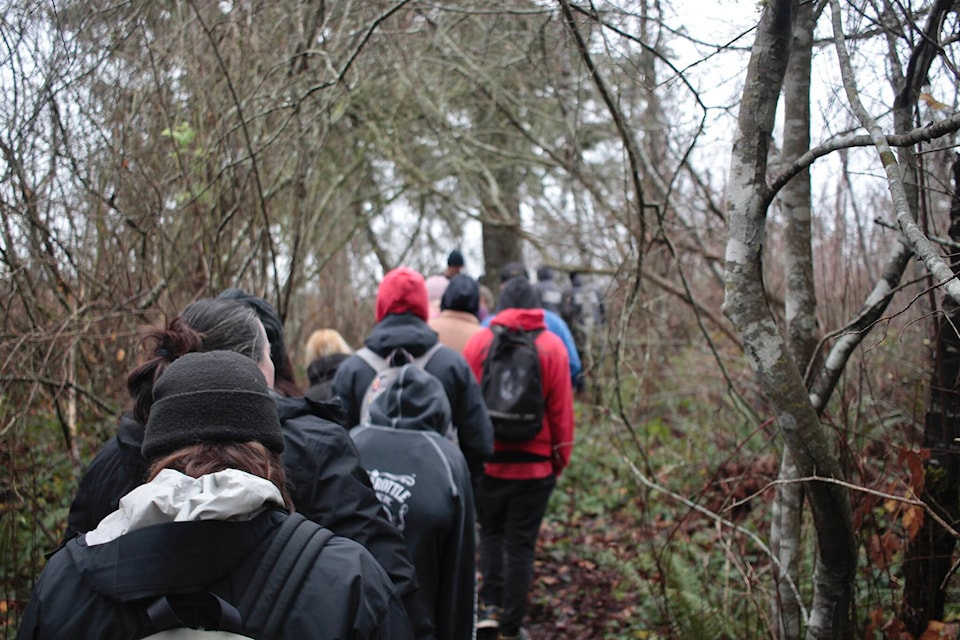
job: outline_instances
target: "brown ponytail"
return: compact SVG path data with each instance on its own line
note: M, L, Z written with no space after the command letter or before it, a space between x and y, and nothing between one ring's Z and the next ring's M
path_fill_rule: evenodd
M202 350L202 338L200 334L189 327L182 316L177 316L166 326L147 327L140 340L140 348L145 355L145 360L127 376L127 387L133 402L133 414L136 421L146 424L153 402L153 385L169 364L184 354Z

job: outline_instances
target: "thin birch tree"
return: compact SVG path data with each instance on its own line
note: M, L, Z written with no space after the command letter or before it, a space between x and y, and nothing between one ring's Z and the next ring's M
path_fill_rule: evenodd
M832 444L808 398L802 376L769 309L763 285L762 260L768 202L766 176L769 143L775 121L776 107L787 67L793 23L793 1L772 0L763 9L746 74L729 176L728 219L729 237L726 250L726 277L724 310L740 334L747 355L763 389L772 402L784 441L801 477L840 480L845 478ZM816 530L817 554L813 601L807 623L808 639L844 638L849 635L853 580L856 563L856 546L848 491L834 483L813 479L805 486Z

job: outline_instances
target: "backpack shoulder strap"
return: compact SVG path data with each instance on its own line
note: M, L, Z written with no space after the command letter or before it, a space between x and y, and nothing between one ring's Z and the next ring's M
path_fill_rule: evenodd
M280 526L253 578L247 587L241 602L240 611L248 611L245 628L259 630L267 637L277 637L277 631L286 617L290 607L323 547L334 533L294 512Z
M377 354L367 347L363 347L354 353L360 358L377 373L378 373L387 369L389 365L386 359Z
M487 347L482 366L481 383L485 380L489 380L489 369L493 355L506 329L503 325L497 325L491 324L489 328L492 333L492 338Z
M232 605L212 592L193 593L162 596L148 605L146 609L146 615L150 622L150 629L160 629L161 631L146 636L144 640L173 640L179 636L192 637L196 630L188 625L181 616L181 611L205 611L210 613L210 620L215 620L214 630L220 634L216 637L235 638L248 637L240 635L243 630L242 618L238 610Z

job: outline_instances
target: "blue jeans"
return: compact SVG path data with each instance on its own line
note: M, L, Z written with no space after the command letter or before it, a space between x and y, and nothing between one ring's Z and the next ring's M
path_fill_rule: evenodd
M519 632L527 606L527 599L534 572L534 554L541 524L551 494L556 482L555 476L529 480L507 480L484 475L480 480L476 498L478 519L480 526L480 566L482 577L480 597L485 606L499 606L503 609L500 630L503 635L514 635Z

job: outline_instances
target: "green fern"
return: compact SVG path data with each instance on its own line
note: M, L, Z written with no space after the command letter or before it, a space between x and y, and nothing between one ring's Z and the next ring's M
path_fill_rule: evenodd
M755 637L757 626L748 598L738 597L732 598L725 595L726 585L717 584L717 576L722 576L725 572L714 570L701 560L698 565L694 558L679 554L669 554L669 570L666 574L668 603L672 630L672 637L685 640L703 640L739 639Z

